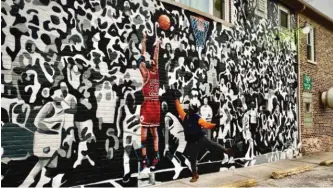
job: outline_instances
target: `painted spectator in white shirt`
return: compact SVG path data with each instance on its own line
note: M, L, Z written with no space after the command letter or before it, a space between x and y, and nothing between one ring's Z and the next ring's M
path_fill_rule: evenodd
M206 120L206 121L211 122L212 120L212 118L213 114L212 109L208 104L208 98L204 97L206 98L203 99L204 105L201 106L200 111L200 116Z
M206 97L204 97L203 101L204 105L201 106L199 112L200 116L205 120L208 122L212 122L213 114L213 112L211 106L208 105L208 98ZM209 140L211 139L211 136L212 134L210 129L205 129L206 135Z

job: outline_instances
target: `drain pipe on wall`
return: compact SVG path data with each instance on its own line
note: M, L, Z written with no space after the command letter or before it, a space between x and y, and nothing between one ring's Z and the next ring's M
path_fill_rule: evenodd
M297 144L301 144L300 146L301 146L300 150L301 152L302 144L301 129L302 124L301 121L301 86L301 82L300 77L301 79L300 70L301 66L300 65L301 62L300 57L300 36L299 32L300 28L299 18L300 13L304 11L306 7L304 4L303 7L300 11L296 12L297 24L297 57L298 75L298 121L299 129L298 127L299 133L298 132L299 138L299 143ZM302 156L302 153L300 152L298 154L300 156Z

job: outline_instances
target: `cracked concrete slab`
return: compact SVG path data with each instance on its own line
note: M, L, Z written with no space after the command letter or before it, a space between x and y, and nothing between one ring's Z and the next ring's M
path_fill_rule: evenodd
M263 164L263 166L268 166L274 168L278 170L279 169L283 170L286 169L298 167L302 166L309 165L315 166L316 165L311 163L305 162L303 162L299 160L287 160L283 161L279 161L279 162Z
M326 152L324 153L316 154L316 156L310 155L312 156L305 156L298 161L300 161L305 162L318 164L322 162L323 161L333 159L333 152Z
M276 168L269 166L261 165L257 165L259 166L254 166L245 168L243 169L237 170L236 169L235 174L243 176L249 178L255 179L259 182L270 178L270 173L271 175L272 171L276 170Z
M193 186L198 187L214 187L221 186L224 184L232 183L236 181L240 181L248 179L247 178L242 176L236 175L231 174L233 173L214 173L212 174L200 176L198 181L194 183L189 182L191 178L188 178L181 180L182 183ZM215 180L219 179L218 180L218 181Z
M258 183L259 184L255 187L333 187L333 168L331 167L321 166L317 166L311 171L306 172L299 174L283 178L284 179L271 179Z

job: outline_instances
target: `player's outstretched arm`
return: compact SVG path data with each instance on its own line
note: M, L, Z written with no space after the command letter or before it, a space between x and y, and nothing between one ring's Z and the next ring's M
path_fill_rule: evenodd
M143 38L141 42L142 47L141 51L141 55L144 56L145 56L146 50L146 34L143 30L142 35L143 33Z
M148 73L148 69L146 68L146 64L144 63L145 59L144 55L143 57L142 55L137 62L137 64L140 70L141 74L144 78L145 80L146 78Z
M143 76L145 82L148 73L148 69L146 68L146 64L144 63L145 59L146 47L146 35L144 31L143 33L143 38L141 43L142 47L141 52L141 56L137 62L137 66L139 67L142 77Z
M158 39L158 40L155 45L154 51L154 55L153 59L155 62L158 70L158 64L159 54L159 50L161 42L162 41Z
M179 100L177 98L175 101L177 111L182 121L184 120L186 114L181 105Z

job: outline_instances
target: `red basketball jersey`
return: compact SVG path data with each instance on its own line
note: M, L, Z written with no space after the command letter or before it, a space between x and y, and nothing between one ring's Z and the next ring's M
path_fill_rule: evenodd
M158 98L159 94L159 76L158 72L154 73L150 71L148 71L148 77L144 85L143 84L142 92L144 97L151 98Z

